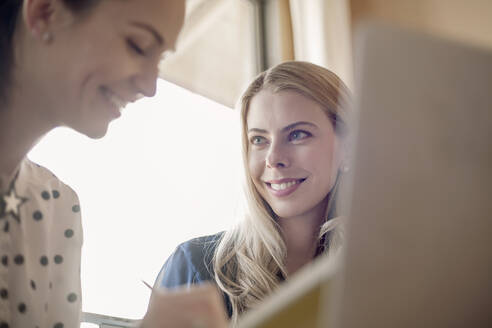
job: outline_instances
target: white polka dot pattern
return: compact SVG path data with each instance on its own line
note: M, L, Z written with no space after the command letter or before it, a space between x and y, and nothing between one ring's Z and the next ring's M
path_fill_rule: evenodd
M55 177L51 172L25 159L21 165L19 172L5 190L0 190L0 327L35 327L46 328L79 327L81 308L80 263L82 240L82 233L79 202L75 192Z

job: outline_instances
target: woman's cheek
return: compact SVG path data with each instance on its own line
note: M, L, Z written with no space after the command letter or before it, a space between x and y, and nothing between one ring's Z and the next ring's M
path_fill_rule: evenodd
M255 180L260 178L263 172L264 164L264 160L259 152L251 152L249 156L249 162L248 160L250 173L253 179L255 179Z

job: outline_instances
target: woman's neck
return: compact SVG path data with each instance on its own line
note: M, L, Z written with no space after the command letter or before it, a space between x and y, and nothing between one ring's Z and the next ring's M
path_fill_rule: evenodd
M12 66L10 74L8 96L5 104L0 104L0 177L9 178L14 172L22 160L43 135L56 126L47 117L47 112L41 109L49 107L45 101L46 96L39 87L39 83L50 83L45 81L39 82L39 68L32 58L33 49L30 48L33 44L22 30L23 26L14 36L14 47L13 51L15 60L18 64Z
M47 124L30 105L23 101L16 101L16 98L23 99L19 97L12 97L11 105L0 108L0 177L10 177L14 172L16 168L22 160L43 135L53 128Z
M311 261L315 255L318 245L320 228L324 221L325 210L327 203L327 199L308 212L298 216L287 218L280 218L278 220L287 250L286 267L289 274L293 273Z

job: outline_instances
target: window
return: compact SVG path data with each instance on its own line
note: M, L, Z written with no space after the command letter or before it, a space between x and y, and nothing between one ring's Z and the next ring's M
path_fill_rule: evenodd
M157 95L153 98L143 99L125 109L121 118L111 124L107 136L100 140L92 140L64 127L52 131L28 154L32 160L48 168L78 193L81 202L84 231L84 244L82 254L83 311L136 319L142 318L147 306L150 290L142 283L142 279L152 285L163 263L179 243L194 237L214 233L226 229L235 222L241 183L239 179L241 167L239 120L235 111L159 79Z

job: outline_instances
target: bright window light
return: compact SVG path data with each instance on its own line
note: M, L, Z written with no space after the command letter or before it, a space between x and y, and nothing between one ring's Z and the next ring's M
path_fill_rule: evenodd
M106 137L100 140L92 140L66 128L56 129L46 136L28 155L32 160L48 168L78 193L81 203L84 232L84 244L82 252L82 269L83 311L136 319L141 319L147 307L150 290L142 283L142 279L152 285L162 265L178 244L191 238L218 232L229 228L236 220L241 181L239 177L241 167L238 117L235 111L159 79L156 97L141 100L125 109L121 118L112 123Z

